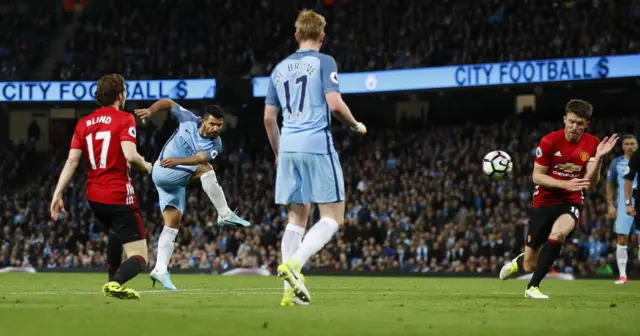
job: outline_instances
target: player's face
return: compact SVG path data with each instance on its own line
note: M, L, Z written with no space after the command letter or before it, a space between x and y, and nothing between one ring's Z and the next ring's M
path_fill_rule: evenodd
M581 136L589 125L589 121L584 118L582 118L575 114L570 112L565 115L564 118L565 130L565 134L568 140L572 142L576 142L580 140Z
M206 120L204 118L202 121L202 125L200 129L200 134L202 137L213 138L217 138L223 127L224 119L222 118L217 118L212 116L208 116Z
M628 138L630 139L625 139L623 142L623 150L625 154L626 155L630 155L634 152L635 152L638 147L638 145L637 140L633 138Z

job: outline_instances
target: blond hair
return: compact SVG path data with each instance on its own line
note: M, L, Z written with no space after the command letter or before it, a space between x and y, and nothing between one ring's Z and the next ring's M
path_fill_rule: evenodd
M299 41L314 40L319 40L321 35L324 31L325 26L326 22L325 18L321 15L317 13L312 10L305 9L299 14L295 23L296 31L299 37Z

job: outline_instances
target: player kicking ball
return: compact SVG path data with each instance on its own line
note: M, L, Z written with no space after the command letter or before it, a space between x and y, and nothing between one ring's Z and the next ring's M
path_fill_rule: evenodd
M625 183L630 164L629 161L633 153L637 150L638 144L636 137L632 135L624 135L622 144L624 155L615 158L611 163L608 172L608 179L606 189L606 197L608 204L608 216L610 220L615 218L614 231L617 235L616 254L617 265L619 270L619 277L614 284L626 284L628 281L626 270L628 258L628 245L629 235L633 233L634 219L632 215L627 214L627 205L623 200L628 200L628 204L632 205L631 197L625 198ZM631 189L636 188L637 182L634 173L631 179ZM614 195L617 186L617 199L614 199Z
M150 175L152 166L139 155L136 148L136 128L135 119L132 114L122 111L125 104L126 90L124 78L116 73L102 77L97 83L96 100L102 106L77 122L71 143L68 158L60 175L51 203L50 211L53 220L57 221L61 212L66 215L62 198L62 194L76 170L82 155L86 158L88 169L88 178L86 186L87 199L94 214L108 232L107 257L109 282L104 285L102 291L105 296L123 299L140 299L139 294L123 285L147 267L147 246L145 233L129 171L129 165ZM122 263L123 248L127 259Z
M363 135L367 132L366 127L355 120L339 93L338 76L335 60L330 56L319 52L325 35L324 30L326 22L324 17L310 10L303 10L295 22L295 36L300 49L279 63L271 74L266 100L264 121L267 134L276 158L277 171L275 196L277 204L286 205L288 210L288 222L281 241L282 264L277 267L278 275L285 280L285 288L281 306L306 305L310 302L311 296L304 283L301 269L308 259L330 241L344 221L345 195L342 169L332 140L330 111L341 121L350 126L353 131ZM303 238L309 217L311 202L318 205L321 217ZM282 137L277 126L277 115L280 108L283 114Z
M181 219L184 212L186 187L190 181L197 180L201 181L202 188L208 196L218 212L218 226L249 227L250 223L236 215L228 206L224 193L217 180L215 172L209 163L215 159L222 150L222 144L219 134L223 126L224 116L222 109L215 105L200 118L171 100L166 98L158 101L147 109L139 109L134 112L145 121L159 110L169 110L175 116L179 123L179 127L166 143L153 167L152 177L159 195L159 201L164 222L164 227L158 241L158 252L155 269L149 274L154 286L157 281L165 288L169 290L177 290L172 282L168 271L168 267L174 248L174 242L181 224Z
M536 186L533 198L533 207L530 217L529 229L524 253L507 263L500 271L500 279L506 280L519 272L534 272L525 292L525 298L548 299L549 297L540 291L540 284L559 256L563 244L576 227L583 207L583 190L599 183L602 158L614 148L618 138L616 134L604 138L601 143L595 136L585 133L593 112L592 104L582 100L570 100L565 107L564 128L544 136L537 147L533 173L533 181Z

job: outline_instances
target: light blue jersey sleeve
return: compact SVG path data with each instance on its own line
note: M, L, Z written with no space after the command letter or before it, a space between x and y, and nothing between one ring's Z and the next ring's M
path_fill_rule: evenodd
M199 117L198 117L190 111L184 108L178 104L175 104L173 108L171 109L171 113L175 116L179 123L190 122L194 122L198 123L199 121Z
M320 66L321 78L323 89L324 94L331 92L339 92L339 85L337 67L336 63L334 58L328 55L324 54L319 55L320 62Z
M209 162L213 161L222 151L222 142L220 138L220 137L217 138L204 144L200 147L200 151L204 152L207 155Z
M280 101L279 103L277 92L272 80L270 77L269 84L267 94L265 101L266 104L275 106L280 107Z
M614 183L617 182L618 175L617 172L617 166L620 160L620 156L611 161L609 168L608 169L607 178L608 182Z

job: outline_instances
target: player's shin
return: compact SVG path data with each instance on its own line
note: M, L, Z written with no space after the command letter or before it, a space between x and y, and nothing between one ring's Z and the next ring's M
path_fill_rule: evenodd
M127 259L121 264L116 273L113 277L112 280L122 285L128 281L136 276L145 269L146 265L146 261L143 257L135 255Z
M291 223L288 223L286 227L282 238L281 245L282 262L285 263L291 259L291 258L298 249L302 241L303 235L304 237L305 228ZM285 281L285 289L291 288L290 284Z
M119 240L115 235L111 234L108 241L107 248L107 261L108 277L109 281L112 281L113 277L120 266L122 262L122 258L123 250L122 244Z
M327 217L322 217L309 231L304 238L300 246L291 259L299 264L299 267L302 267L312 255L316 253L328 243L339 228L338 224L334 219Z
M627 278L626 267L627 269L628 255L628 249L626 245L617 245L616 250L616 259L619 272L621 278Z
M158 240L158 248L156 261L156 265L154 271L160 274L166 273L173 252L175 239L178 233L178 229L165 226Z
M542 280L550 270L552 266L559 256L564 241L559 241L549 238L542 248L540 252L539 259L534 272L530 281L527 288L535 287L539 287L540 283Z
M231 213L231 211L227 204L227 202L223 191L217 180L215 172L212 170L201 175L201 184L203 189L208 196L215 207L220 217L224 218L228 217Z

